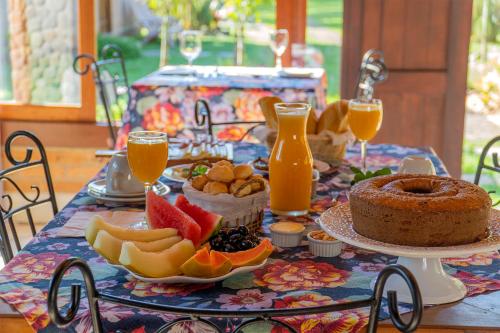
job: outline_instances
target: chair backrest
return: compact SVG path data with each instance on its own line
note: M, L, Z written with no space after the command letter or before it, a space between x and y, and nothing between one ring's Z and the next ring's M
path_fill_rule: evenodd
M12 195L3 191L0 203L0 251L5 263L12 259L13 253L9 235L6 224L8 223L11 234L18 252L21 248L19 238L13 220L13 216L24 211L27 216L29 225L33 236L37 233L36 232L31 210L34 207L46 203L51 203L53 214L57 214L58 210L54 189L46 153L42 143L33 133L26 131L15 131L7 139L5 145L5 152L7 159L13 166L0 171L0 185L8 185L13 188L14 192L22 198L22 204L18 206L14 204ZM21 172L22 170L33 167L38 165L42 165L44 176L48 192L48 197L41 197L40 187L37 185L30 186L33 193L25 193L12 177L12 174ZM33 155L33 147L28 146L23 159L16 159L12 153L12 143L18 138L28 138L36 147L41 158L35 159Z
M212 113L211 109L207 100L203 99L198 99L195 104L195 108L194 112L195 120L197 126L201 127L205 126L207 135L212 136L214 131L214 127L222 126L243 125L252 125L243 135L238 141L241 141L257 127L263 125L265 125L265 121L239 121L217 122L212 121Z
M500 165L499 156L498 152L492 150L496 143L500 147L500 136L497 136L488 142L483 149L479 159L474 181L474 184L479 185L483 170L489 170L500 174ZM491 154L491 164L488 164L487 159ZM493 206L500 205L500 200L493 204ZM496 191L491 191L488 193L496 193Z
M91 68L94 82L98 91L100 100L104 108L108 128L110 137L114 146L116 143L116 135L114 125L120 123L127 104L130 99L130 89L123 54L120 48L116 45L112 44L108 44L103 47L98 61L91 54L81 54L74 58L73 66L74 72L80 75L86 75Z

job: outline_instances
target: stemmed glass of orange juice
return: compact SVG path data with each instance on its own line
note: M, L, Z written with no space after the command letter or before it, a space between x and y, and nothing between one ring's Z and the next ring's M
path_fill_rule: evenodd
M349 100L348 109L348 121L352 132L361 143L361 149L362 171L366 172L367 168L366 163L366 148L367 142L373 138L377 133L381 126L383 115L382 101L378 99L372 99L365 101L357 99Z
M128 137L127 148L128 163L132 172L135 177L144 183L146 198L148 193L152 188L153 184L158 180L167 165L168 157L168 143L166 133L151 131L137 131L129 133ZM134 226L134 228L148 228L147 219L144 222Z

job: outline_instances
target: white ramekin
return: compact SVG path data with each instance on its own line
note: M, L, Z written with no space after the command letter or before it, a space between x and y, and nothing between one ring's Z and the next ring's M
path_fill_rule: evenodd
M273 244L279 247L295 247L300 246L303 238L304 231L298 232L280 232L275 230L274 231L272 227L270 229L272 241Z
M311 237L311 232L307 233L307 238L309 242L309 249L312 254L316 256L323 257L333 257L338 256L341 252L343 244L341 241L337 240L330 241L324 240L317 240Z

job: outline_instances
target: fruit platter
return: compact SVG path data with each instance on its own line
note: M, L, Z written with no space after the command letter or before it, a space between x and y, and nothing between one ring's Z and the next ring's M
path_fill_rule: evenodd
M174 205L151 191L147 195L147 208L146 215L150 229L135 229L114 225L105 221L101 216L95 215L88 224L85 233L85 238L97 253L106 259L109 264L125 269L135 277L143 281L163 283L205 283L219 281L239 273L252 271L265 265L268 257L273 251L273 246L268 238L260 239L244 226L226 229L221 228L222 217L190 203L183 194L179 195Z

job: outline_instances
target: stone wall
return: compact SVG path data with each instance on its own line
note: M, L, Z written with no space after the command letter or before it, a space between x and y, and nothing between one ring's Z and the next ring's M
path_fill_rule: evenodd
M76 36L77 26L76 8L77 2L73 0L9 0L9 21L11 33L11 57L13 74L12 76L15 100L19 102L35 104L58 103L79 103L79 77L74 74L72 68L72 61L77 52L77 40Z
M29 43L26 26L25 5L24 1L14 0L9 0L8 4L9 12L10 48L10 53L12 73L11 73L13 92L13 96L15 100L21 103L28 103L31 98L31 79L30 66Z

